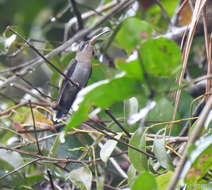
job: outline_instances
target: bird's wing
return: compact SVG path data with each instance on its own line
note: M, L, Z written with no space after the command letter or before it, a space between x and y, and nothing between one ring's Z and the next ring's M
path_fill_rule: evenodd
M71 60L67 68L64 73L68 78L72 78L71 77L74 71L77 64L77 60L75 58ZM62 82L61 88L61 90L64 86L68 81L65 77Z
M74 57L70 62L67 68L64 73L66 75L69 77L70 77L75 69L77 62L77 61Z
M71 76L73 73L75 69L77 62L78 61L74 58L75 59L72 59L64 73L68 78L71 78ZM61 83L60 89L58 94L57 103L59 103L61 98L63 94L63 92L66 87L69 83L69 82L65 77L62 81L62 85Z
M88 80L86 84L85 85L86 87L87 85L92 73L92 66L89 73L89 75Z

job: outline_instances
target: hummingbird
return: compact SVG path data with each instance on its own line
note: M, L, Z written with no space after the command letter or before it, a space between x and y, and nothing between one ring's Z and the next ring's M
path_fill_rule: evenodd
M78 93L81 89L87 85L88 81L91 76L92 70L92 66L93 46L98 38L109 31L105 31L98 34L94 36L94 37L87 41L84 41L80 42L75 58L72 59L69 64L65 72L63 73L74 83L72 83L66 78L63 79L61 87L59 90L58 97L57 97L55 109L56 113L56 119L59 119L67 115Z

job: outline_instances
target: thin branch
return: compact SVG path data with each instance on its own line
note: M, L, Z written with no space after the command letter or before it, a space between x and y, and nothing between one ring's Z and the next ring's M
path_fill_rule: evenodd
M40 138L39 137L38 142L44 141L57 136L58 135L60 134L58 133L54 133L56 134L53 134L46 136L42 138ZM32 142L27 142L23 144L20 144L12 148L18 149L26 146L27 146L31 144L34 144L36 142L34 141L30 141Z
M43 102L48 103L49 103L46 99L41 96L39 96L39 95L34 93L30 90L29 89L24 87L25 86L17 83L12 82L11 84L10 82L10 86L13 87L14 87L23 91L27 94L28 94L37 99Z
M45 156L40 155L35 152L31 152L25 151L11 147L5 146L0 146L0 149L2 149L18 152L18 153L27 155L35 157L40 159L41 160L45 160L49 162L58 163L58 162L61 163L79 163L83 164L88 162L89 161L74 160L67 158L57 158Z
M0 117L6 115L10 114L13 110L18 109L20 107L25 106L29 106L29 102L23 102L25 103L21 103L11 107L4 111L0 112ZM36 106L51 107L50 103L36 102L31 102L32 107Z
M36 133L48 131L52 131L54 132L64 127L66 125L62 123L57 123L59 124L55 124L54 127L55 130L51 130L53 129L51 127L42 129L37 129L36 128ZM25 133L34 133L35 131L32 129L28 129L26 130L22 130L17 132L22 134ZM48 125L51 126L53 125Z
M171 190L175 189L175 187L179 179L179 177L181 174L184 166L187 159L187 155L190 145L194 144L195 142L199 137L201 133L203 126L204 128L204 123L207 118L208 114L212 107L212 96L210 96L209 99L206 104L203 110L200 115L199 119L198 119L195 127L191 133L191 136L190 134L186 149L183 154L183 156L179 163L179 164L175 170L175 171L169 184L167 190Z
M86 125L90 127L95 129L105 135L105 136L118 142L121 144L125 145L130 148L137 151L138 152L139 152L146 155L147 156L152 158L155 159L155 158L151 152L151 154L143 151L144 150L141 150L125 142L119 140L103 131L97 127L96 126L84 123L83 125Z
M92 10L82 14L81 16L83 20L85 20L96 14L98 14L99 16L100 13L105 11L113 7L119 3L117 0L114 0L110 2L109 3L102 6L98 8L94 11L95 10ZM76 17L72 18L71 18L65 26L64 37L64 41L67 41L68 38L68 34L71 27L72 28L77 22L77 21Z
M205 47L207 58L208 66L207 71L207 75L210 75L212 72L212 66L211 59L210 54L211 56L210 49L210 43L208 33L208 27L207 27L209 23L207 22L206 9L206 4L203 9L202 14L204 33L205 43ZM208 78L206 83L206 87L205 90L206 88L205 94L206 92L206 101L208 100L211 86L212 84L212 80Z
M18 102L14 99L5 94L0 92L0 96L1 96L11 101L15 104L18 104Z
M36 142L38 150L38 152L41 156L42 154L42 152L41 152L39 144L36 130L35 121L34 115L31 103L30 99L29 102L29 104L31 112L33 122L33 126L35 137Z
M72 5L73 11L77 19L78 25L78 30L80 30L84 28L84 25L82 17L80 12L77 7L77 5L75 1L76 0L69 0L70 4Z
M188 2L190 0L184 0L181 4L179 8L177 9L176 14L179 15L180 15L182 11Z
M156 137L160 139L161 138L166 138L164 139L170 143L180 142L184 142L188 141L188 137L184 137L176 136L177 137L173 136L168 136L153 134L146 134L147 137L154 138ZM150 139L153 141L154 141L154 139ZM148 139L147 140L148 142Z
M80 31L76 34L70 39L60 46L55 49L51 52L46 55L45 56L46 59L53 57L60 53L72 45L75 41L79 40L83 37L88 34L96 28L98 27L115 14L121 11L128 6L135 2L137 0L123 0L123 1L113 8L106 14L96 22L96 23L89 27ZM19 73L19 75L23 76L24 75L28 72L29 69L44 62L44 59L42 58L38 58L31 60L22 65L22 69L23 68ZM11 77L7 79L7 80L0 84L0 89L5 87L12 82L18 77L14 76L11 76Z
M49 169L47 169L47 174L49 178L52 190L55 190L54 184L52 178L51 174Z
M23 80L27 85L30 85L28 86L35 90L42 96L46 97L52 100L53 100L53 98L43 93L42 91L35 87L33 87L33 84L29 81L27 80L23 77L16 74L16 76Z
M28 41L23 38L25 37L21 37L23 36L19 34L11 28L9 27L8 26L9 31L13 32L15 34L20 38L31 48L32 48L32 50L36 52L39 56L43 58L46 63L47 63L59 73L72 84L78 88L80 88L79 85L74 82L66 75L58 68L52 63L44 56L32 45Z
M163 6L159 0L155 0L155 2L160 8L162 12L163 16L168 23L169 24L171 25L171 21L166 11Z
M0 177L0 181L1 180L14 173L20 170L29 165L31 165L31 164L40 160L40 158L37 158L33 160L23 165L22 165L19 167L11 171Z
M198 21L200 17L201 12L204 6L207 1L208 0L197 0L195 6L191 23L190 28L184 49L185 51L184 50L183 62L182 69L179 80L178 85L182 87L184 75L187 67L188 59L191 47L192 42L194 37L195 30L197 26ZM178 107L178 105L180 100L181 92L181 88L180 88L177 90L175 103L174 110L172 118L172 120L175 120ZM170 129L170 133L171 135L172 127L174 126L171 126Z
M130 134L121 124L112 114L109 110L110 109L105 109L104 112L115 122L122 131L124 131L124 132L130 139L131 135Z

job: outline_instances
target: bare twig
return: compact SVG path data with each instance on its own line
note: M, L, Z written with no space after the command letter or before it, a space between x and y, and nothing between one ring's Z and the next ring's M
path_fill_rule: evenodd
M34 97L39 100L46 103L49 103L46 99L39 95L34 93L23 85L16 83L13 82L9 84L11 85L9 86L14 87L23 91L27 94L32 95L30 96Z
M10 172L9 172L4 175L0 177L0 181L1 180L14 173L20 170L29 165L31 165L31 164L40 160L40 158L37 158L33 160L23 165L22 165L19 167L15 169Z
M130 148L136 151L146 155L146 156L150 157L154 159L155 157L153 156L153 152L152 154L145 152L144 151L137 148L125 142L121 141L110 135L109 135L104 131L103 131L97 127L96 126L84 123L83 125L86 125L95 129L105 135L105 136L118 142L121 144L125 145Z
M147 137L153 138L157 137L158 138L163 138L170 143L179 142L184 142L188 141L188 137L173 136L168 136L153 134L146 134ZM153 139L152 139L153 141L155 140Z
M44 56L32 45L19 34L11 28L9 26L8 28L9 30L15 34L20 38L31 48L32 48L32 50L36 52L39 56L43 58L46 63L47 63L59 73L72 84L78 88L79 88L79 85L74 82L66 75L58 68L52 63Z
M34 115L31 103L30 99L29 101L29 104L31 112L33 122L33 126L35 137L38 150L38 152L41 156L42 154L42 152L41 152L39 144L36 130L35 121Z
M205 44L206 53L207 57L208 65L207 75L210 75L212 73L212 69L211 52L210 43L210 39L208 35L208 25L209 23L207 22L206 9L206 5L205 5L202 12L203 18L202 16L203 20L203 26L204 30ZM206 87L206 92L205 90L206 96L206 101L208 100L211 86L212 86L212 81L209 77L207 80Z
M69 40L67 41L63 44L46 55L45 56L46 59L53 57L60 53L72 45L75 41L79 40L83 37L88 34L96 28L98 27L108 19L114 15L115 14L121 11L128 6L135 2L137 0L123 0L123 1L113 8L106 14L101 18L94 24L88 28L84 29L80 31ZM22 65L22 69L23 68L18 74L22 76L26 74L30 68L31 68L44 62L43 58L38 58L31 60ZM16 80L16 76L11 76L11 77L7 79L7 80L0 84L0 89L3 88L15 80Z
M200 17L201 12L203 8L206 3L207 0L197 0L196 2L194 11L191 23L190 28L188 35L188 37L186 41L184 52L183 61L182 71L179 80L178 85L181 86L182 86L184 75L187 67L188 59L194 35L196 26L197 26L198 21ZM180 88L177 90L175 103L174 110L172 120L175 120L177 111L180 98L181 94L181 88ZM172 128L172 126L171 125L170 132L171 134Z
M35 157L41 159L39 160L44 160L49 162L58 163L58 162L61 163L81 163L83 164L89 162L87 161L74 160L67 158L56 158L45 156L40 155L35 152L31 152L25 151L18 149L6 146L0 146L0 149L2 149L18 152L18 153L27 155Z
M117 0L114 0L110 2L109 3L102 6L98 8L94 11L93 10L82 14L81 16L83 20L87 19L94 15L98 13L98 14L109 9L113 7L119 3ZM76 17L72 18L71 18L65 26L64 37L64 41L67 41L68 37L68 35L70 28L72 28L77 22L77 21Z
M49 178L52 190L55 190L54 184L52 178L51 174L49 169L47 169L47 174Z
M163 6L159 0L155 0L155 2L160 8L162 12L163 16L166 20L168 23L169 24L171 25L171 21L166 11Z
M176 14L180 15L182 10L183 10L183 9L188 2L190 0L184 0L181 4L177 11L176 10Z
M131 136L129 132L122 126L120 122L118 122L118 121L112 114L109 110L110 109L106 109L104 110L107 115L117 124L122 131L124 131L124 132L130 139Z
M1 96L11 101L15 104L18 104L18 102L14 99L5 94L0 92L0 96Z
M84 28L83 20L80 12L77 7L77 5L75 1L76 0L69 0L70 4L72 5L73 11L77 19L78 25L78 30L80 30Z
M187 152L190 145L194 144L196 140L197 140L201 133L202 128L204 127L204 123L208 115L208 114L212 107L212 96L210 96L209 99L206 104L202 112L201 113L196 125L189 138L186 149L183 154L183 156L179 163L179 164L175 170L175 171L169 184L167 190L171 190L175 189L175 187L178 181L180 175L187 159Z
M23 102L25 103L21 103L11 107L8 109L4 111L0 112L0 117L11 113L12 111L19 108L20 107L25 106L29 106L29 102ZM32 107L37 106L50 107L52 106L48 103L38 102L31 102Z
M60 134L58 133L54 133L56 134L52 134L38 139L38 142L44 141L57 136L58 135ZM34 144L36 142L34 141L30 141L32 142L27 142L23 144L20 144L12 148L18 149L21 148L25 146L27 146L31 144Z
M16 74L16 76L23 80L27 85L30 85L28 86L35 90L42 96L49 98L51 100L53 100L53 98L47 95L37 88L33 86L33 84L29 81L27 80L23 77Z

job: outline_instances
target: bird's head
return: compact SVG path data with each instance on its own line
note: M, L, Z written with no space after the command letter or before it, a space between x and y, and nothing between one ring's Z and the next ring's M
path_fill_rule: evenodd
M99 38L100 36L105 35L103 34L110 32L108 31L103 31L105 32L101 32L101 33L96 35L93 37L88 41L84 41L80 42L76 57L77 60L82 61L87 60L91 60L93 52L93 46Z

